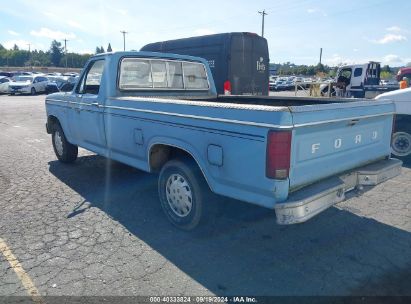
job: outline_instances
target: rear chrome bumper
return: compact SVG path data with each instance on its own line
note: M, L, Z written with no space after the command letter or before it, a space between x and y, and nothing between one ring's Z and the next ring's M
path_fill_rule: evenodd
M293 224L304 222L325 210L333 205L342 201L345 199L345 193L360 186L374 186L394 177L401 173L402 161L395 159L387 159L354 169L350 172L340 176L336 176L301 189L291 194L286 202L275 205L277 223L282 225Z

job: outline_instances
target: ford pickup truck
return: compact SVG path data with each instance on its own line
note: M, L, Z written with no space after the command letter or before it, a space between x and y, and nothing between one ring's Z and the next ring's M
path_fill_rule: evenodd
M212 193L275 209L278 224L291 224L304 222L345 198L345 193L363 185L374 186L401 173L401 161L390 158L390 142L395 108L393 102L357 100L341 102L335 99L322 99L313 105L313 99L287 99L253 96L218 96L207 60L191 56L148 52L117 52L97 55L89 60L72 92L51 94L46 97L47 131L51 135L55 154L60 161L68 163L77 160L78 146L145 171L159 174L158 183L159 200L166 216L175 226L188 231L195 228L206 216Z

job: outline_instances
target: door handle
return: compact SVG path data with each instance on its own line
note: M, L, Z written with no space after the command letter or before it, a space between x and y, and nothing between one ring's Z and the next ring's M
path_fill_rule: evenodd
M99 103L97 102L95 102L90 104L93 106L99 106Z

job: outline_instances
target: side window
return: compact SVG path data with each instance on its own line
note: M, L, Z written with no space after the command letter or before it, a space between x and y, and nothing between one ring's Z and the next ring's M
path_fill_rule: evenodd
M186 90L187 89L208 89L208 84L207 75L203 64L191 63L184 62L183 65L184 82Z
M77 93L84 94L93 94L97 95L99 92L101 81L102 76L104 68L104 60L96 60L90 64L86 72L81 80L77 90Z
M362 75L363 69L361 68L356 68L354 72L354 77L360 77Z

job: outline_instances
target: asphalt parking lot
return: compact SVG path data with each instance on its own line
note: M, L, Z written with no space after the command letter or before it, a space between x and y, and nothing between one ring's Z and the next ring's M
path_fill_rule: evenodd
M82 150L78 161L71 165L64 165L57 161L52 148L50 136L45 131L45 95L33 96L12 96L0 95L0 250L0 296L24 295L37 291L41 296L60 295L116 296L121 295L190 295L407 295L411 296L411 170L405 165L402 175L361 194L351 193L348 200L330 209L305 224L279 227L275 222L274 212L231 200L221 199L222 206L215 221L209 226L194 233L181 232L172 227L163 215L157 198L156 177ZM19 264L9 262L13 257Z

